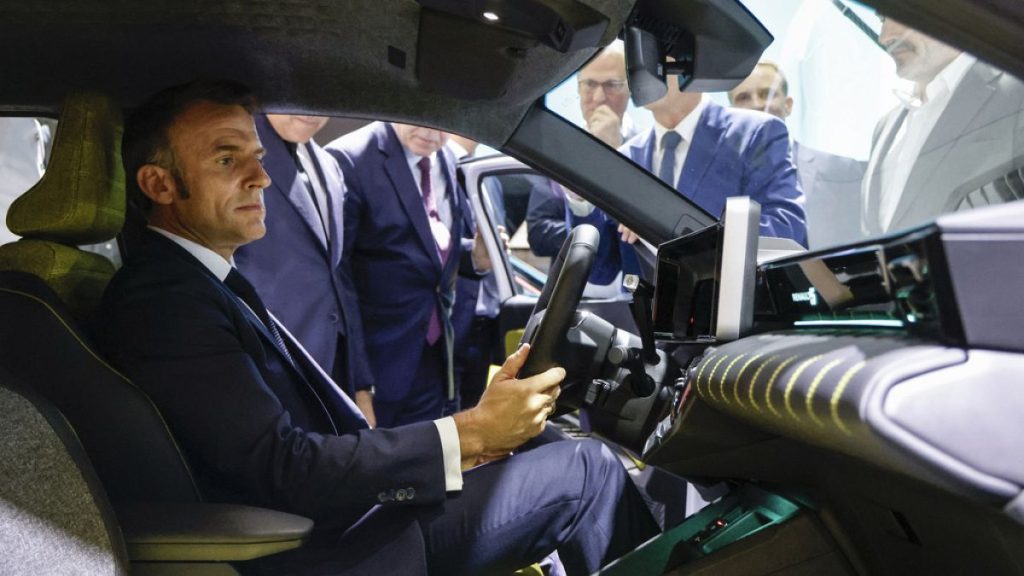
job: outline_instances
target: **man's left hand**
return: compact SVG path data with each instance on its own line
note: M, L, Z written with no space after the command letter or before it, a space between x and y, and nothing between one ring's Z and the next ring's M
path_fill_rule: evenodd
M622 241L627 243L632 244L636 243L639 237L636 233L624 225L620 224L618 226L618 231L620 235Z
M355 393L354 401L357 406L369 424L371 428L376 427L375 413L373 407L373 393L369 390L357 390Z
M478 272L489 272L492 268L492 263L482 235L478 231L475 235L471 256L474 269ZM505 234L503 239L508 237Z

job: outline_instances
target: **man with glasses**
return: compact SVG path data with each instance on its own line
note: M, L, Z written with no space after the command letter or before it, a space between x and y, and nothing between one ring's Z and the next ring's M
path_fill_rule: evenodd
M546 179L537 179L531 192L527 216L529 245L534 254L544 257L555 257L567 235L567 221L572 220L572 226L584 223L594 225L601 233L601 241L588 288L592 295L602 295L600 286L609 286L612 293L617 292L619 272L635 273L640 270L631 244L637 240L636 235L610 218L576 193ZM626 75L624 45L618 39L603 50L578 73L578 91L581 109L587 132L614 149L638 133L631 119L625 114L630 96Z

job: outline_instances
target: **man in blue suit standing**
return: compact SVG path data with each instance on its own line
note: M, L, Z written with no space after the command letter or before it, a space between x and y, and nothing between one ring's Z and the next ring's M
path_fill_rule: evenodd
M717 218L722 217L727 197L748 196L761 205L760 235L789 238L807 245L803 201L790 151L788 132L783 122L765 113L724 108L700 93L681 92L674 77L669 76L667 95L646 107L654 114L655 126L627 142L622 149L631 159L669 183L683 195Z
M258 134L266 150L264 166L273 183L264 192L267 232L264 237L238 249L235 254L236 265L253 283L262 299L314 358L355 401L371 425L375 424L372 403L373 380L366 355L357 299L347 263L342 261L343 234L341 208L344 192L343 176L335 160L312 139L326 125L327 117L288 115L257 115L255 119Z
M433 129L401 124L377 122L328 144L327 149L339 162L348 189L344 206L345 259L350 263L360 304L367 351L376 384L374 404L378 425L387 427L437 418L445 412L446 401L456 398L453 371L453 332L451 317L457 274L473 275L490 270L490 261L481 239L472 235L471 210L456 182L453 154L444 146L449 134Z

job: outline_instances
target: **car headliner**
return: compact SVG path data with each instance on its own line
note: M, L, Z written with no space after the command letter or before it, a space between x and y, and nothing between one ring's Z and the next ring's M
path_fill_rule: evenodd
M461 19L423 8L421 4L444 4L436 0L337 1L333 0L239 0L217 3L189 0L139 2L103 0L0 0L0 76L0 111L54 115L67 91L78 88L103 90L129 109L158 88L200 77L236 79L254 87L269 110L399 120L441 127L468 135L498 148L508 140L534 102L587 61L597 50L593 46L561 53L534 38L477 20ZM1019 76L1024 69L1018 43L1024 29L1024 6L1013 0L938 3L930 0L871 0L878 10L971 50ZM629 16L633 0L534 0L563 12L590 8L609 20L597 44L608 44ZM465 0L481 11L525 0ZM405 66L394 64L404 56Z
M411 0L338 1L330 0L240 0L218 3L190 0L167 2L117 2L98 0L41 0L30 2L0 2L0 68L3 72L0 109L53 113L70 88L90 88L104 91L128 108L161 87L201 77L234 79L252 85L269 110L394 119L445 127L491 143L504 143L532 103L592 57L596 47L562 54L532 38L477 21L446 17L435 10L433 18L421 18L421 5ZM607 44L621 27L633 4L627 0L580 0L609 19L598 44ZM442 84L446 93L424 89L419 69L429 71L452 59L462 62L447 78L431 78L431 85ZM494 98L469 100L458 97L481 89ZM423 51L416 52L427 36L442 40ZM390 63L397 51L404 53L405 67ZM502 67L506 73L487 73Z

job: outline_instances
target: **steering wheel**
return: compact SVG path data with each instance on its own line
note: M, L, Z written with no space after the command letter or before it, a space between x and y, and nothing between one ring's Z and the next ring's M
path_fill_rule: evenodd
M527 361L519 371L518 378L524 378L541 373L552 367L563 365L564 351L568 344L566 336L577 317L577 309L596 257L601 235L594 226L584 224L573 229L565 240L552 267L546 283L534 307L520 343L530 343L531 349ZM563 389L571 380L567 377L563 384Z

